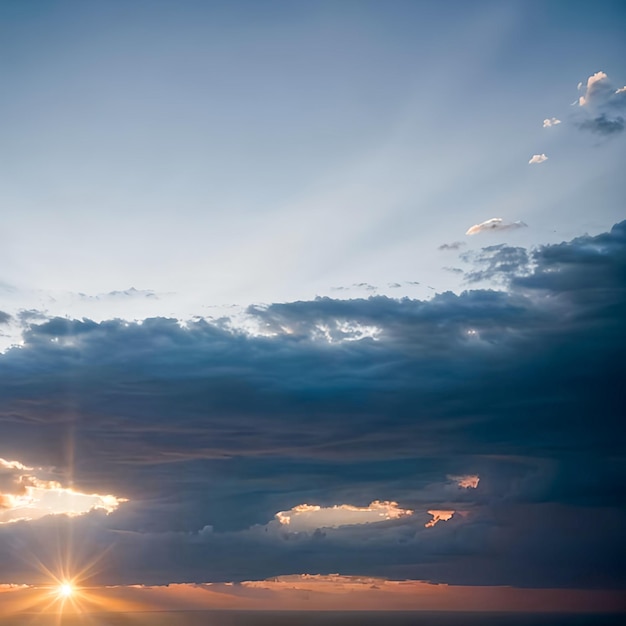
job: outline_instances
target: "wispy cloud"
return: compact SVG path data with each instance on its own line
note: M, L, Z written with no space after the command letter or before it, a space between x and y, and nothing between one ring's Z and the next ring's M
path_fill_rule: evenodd
M531 165L536 164L540 164L548 160L548 158L545 154L541 153L543 154L536 154L532 156L528 163Z
M598 134L607 136L622 132L625 127L625 120L621 115L611 119L604 113L592 119L585 120L577 125L582 130L586 130Z
M439 246L437 250L444 251L455 251L466 245L465 242L457 241L450 243L445 243Z
M453 476L449 476L448 478L453 481L457 484L459 488L468 489L476 489L480 481L480 476L473 474L467 474L469 475Z
M506 222L501 218L492 218L481 223L472 226L466 231L465 235L475 235L483 232L487 232L508 230L512 230L527 227L527 224L521 221L510 222Z
M544 119L543 124L543 128L546 128L555 126L559 124L561 124L561 120L560 120L555 117L551 117L553 118L548 118Z

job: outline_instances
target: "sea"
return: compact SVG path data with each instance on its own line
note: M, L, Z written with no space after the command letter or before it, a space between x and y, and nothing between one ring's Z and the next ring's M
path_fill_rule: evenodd
M626 626L626 614L560 614L473 612L375 611L173 611L93 614L85 615L47 615L23 614L8 618L0 618L1 626L502 626Z

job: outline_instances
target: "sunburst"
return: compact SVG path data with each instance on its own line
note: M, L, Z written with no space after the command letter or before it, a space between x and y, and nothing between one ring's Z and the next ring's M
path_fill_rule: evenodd
M59 598L66 599L70 598L74 593L75 590L73 584L70 582L64 582L60 585L59 585L56 591Z

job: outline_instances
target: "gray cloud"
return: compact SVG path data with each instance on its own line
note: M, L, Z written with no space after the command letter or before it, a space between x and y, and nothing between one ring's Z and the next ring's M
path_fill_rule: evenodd
M140 323L60 319L26 320L23 346L0 354L0 457L51 468L83 493L108 493L130 500L109 516L97 511L73 520L55 517L0 526L0 581L32 581L36 573L23 556L30 551L47 554L67 535L92 559L94 550L105 554L96 580L109 583L237 580L311 571L415 578L452 583L598 587L625 585L623 537L626 469L622 389L626 341L626 221L605 234L532 250L494 245L467 259L476 265L470 280L497 279L505 288L439 294L427 301L374 297L346 300L327 298L249 308L248 316L263 332L258 336L200 319L183 324L174 319L156 318ZM284 535L267 527L276 514L301 504L366 506L374 500L393 501L414 515L378 523ZM430 509L468 512L425 529ZM481 476L476 489L461 489L447 476Z
M444 251L451 250L458 250L462 247L466 245L465 242L455 241L456 242L449 243L445 243L439 246L438 250Z
M608 118L606 114L602 114L592 119L587 119L579 123L578 126L581 130L586 130L598 134L606 136L622 132L625 128L624 117L618 116L612 119Z
M514 276L526 274L530 271L530 258L526 249L521 247L513 247L502 244L483 248L479 253L466 253L462 255L463 260L473 263L474 269L466 273L466 281L470 283L486 280L493 280L508 283Z

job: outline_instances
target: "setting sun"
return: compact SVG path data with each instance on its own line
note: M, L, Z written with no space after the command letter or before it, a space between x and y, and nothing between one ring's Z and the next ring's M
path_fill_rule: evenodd
M64 598L68 598L73 595L74 590L73 586L69 583L62 583L58 588L58 593L59 597Z

